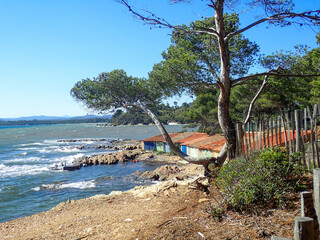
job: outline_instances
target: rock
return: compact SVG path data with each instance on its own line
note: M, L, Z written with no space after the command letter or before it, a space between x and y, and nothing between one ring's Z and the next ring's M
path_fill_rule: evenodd
M170 180L174 179L180 181L185 180L191 177L202 176L203 176L204 169L203 166L192 164L190 164L184 167L179 167L175 165L165 165L158 168L153 171L141 172L138 171L134 173L134 175L143 178L153 180L157 180L161 181ZM206 183L207 185L210 183Z
M153 181L159 180L160 177L159 174L154 171L150 171L142 172L138 170L139 171L137 171L134 173L132 174L135 176L146 179L155 180Z
M208 178L204 177L199 177L188 187L196 189L203 191L207 193L209 193L209 188L210 184L209 183Z
M97 194L99 195L94 195L94 196L87 198L89 199L93 199L91 200L98 199L103 199L107 197L107 195L105 194Z
M120 191L113 191L108 195L111 196L117 196L122 194L124 192Z

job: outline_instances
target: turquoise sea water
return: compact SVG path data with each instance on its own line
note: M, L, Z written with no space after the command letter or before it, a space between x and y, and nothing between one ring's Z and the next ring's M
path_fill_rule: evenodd
M0 222L7 221L47 210L69 199L78 199L92 196L98 194L107 194L114 190L127 190L137 185L149 184L150 182L136 178L131 174L137 170L144 171L155 169L158 165L150 163L132 163L109 165L91 166L75 171L58 171L50 170L50 166L63 162L71 163L76 158L86 155L91 155L109 152L104 149L97 149L94 145L107 145L112 139L142 139L160 134L156 126L134 126L100 127L94 124L67 124L59 125L0 128ZM183 126L166 126L168 132L176 132L181 131ZM62 139L79 139L84 141L72 142L58 142ZM102 141L87 141L88 138L106 139ZM76 147L81 145L85 145L84 150Z

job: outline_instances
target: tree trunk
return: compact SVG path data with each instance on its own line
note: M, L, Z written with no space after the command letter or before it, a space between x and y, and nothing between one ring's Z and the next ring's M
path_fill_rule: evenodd
M224 10L224 0L217 0L214 5L215 15L215 22L217 34L217 38L219 43L219 48L221 64L220 75L220 79L216 82L219 86L220 90L220 94L218 100L218 117L219 123L223 133L226 140L226 146L225 150L229 159L233 159L236 154L236 130L234 125L231 119L229 110L230 104L231 81L230 78L230 53L228 45L228 40L225 39L226 33L223 14ZM225 155L222 152L221 155ZM220 164L223 164L222 160Z
M229 111L229 97L224 97L221 93L218 100L218 119L223 133L226 140L226 148L222 150L227 151L227 156L229 159L233 159L235 157L236 153L236 136L237 138L235 126L231 119ZM223 163L222 161L219 165L220 165L224 164Z
M157 116L144 104L139 101L132 104L137 107L138 107L148 114L148 115L153 121L156 125L167 143L169 146L171 151L175 154L184 159L188 156L180 150L180 149L175 146L171 138L161 122L159 120Z

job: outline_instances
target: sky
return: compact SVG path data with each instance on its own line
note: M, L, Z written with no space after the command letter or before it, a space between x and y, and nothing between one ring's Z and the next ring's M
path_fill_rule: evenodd
M82 79L96 77L99 73L111 71L115 69L124 69L128 74L137 77L147 77L154 64L162 60L161 53L169 47L170 41L170 29L152 29L133 17L126 8L115 0L0 0L0 118L8 118L39 115L56 116L77 116L94 113L75 101L70 95L71 88ZM286 28L272 27L268 28L264 25L248 30L244 35L259 45L261 53L268 54L281 50L292 50L296 44L305 44L313 48L317 47L315 37L316 31L312 29L293 26ZM131 0L136 10L147 9L174 24L186 24L199 19L203 16L212 16L212 12L204 3L205 1L194 0L192 4L170 4L168 0ZM320 0L296 0L297 11L320 9ZM244 25L254 20L250 11L239 18ZM256 72L264 69L255 68ZM177 97L174 101L182 102Z

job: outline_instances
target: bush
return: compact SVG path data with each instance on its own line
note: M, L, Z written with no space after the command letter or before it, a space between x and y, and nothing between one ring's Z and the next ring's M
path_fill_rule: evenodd
M251 159L239 158L234 160L222 167L216 180L224 195L228 206L234 209L239 210L247 209L251 206L257 204L266 204L274 206L281 204L285 200L287 193L296 191L299 186L298 182L305 169L299 164L300 156L301 155L297 154L290 156L283 148L277 147L264 150L261 154L258 153L250 158Z

